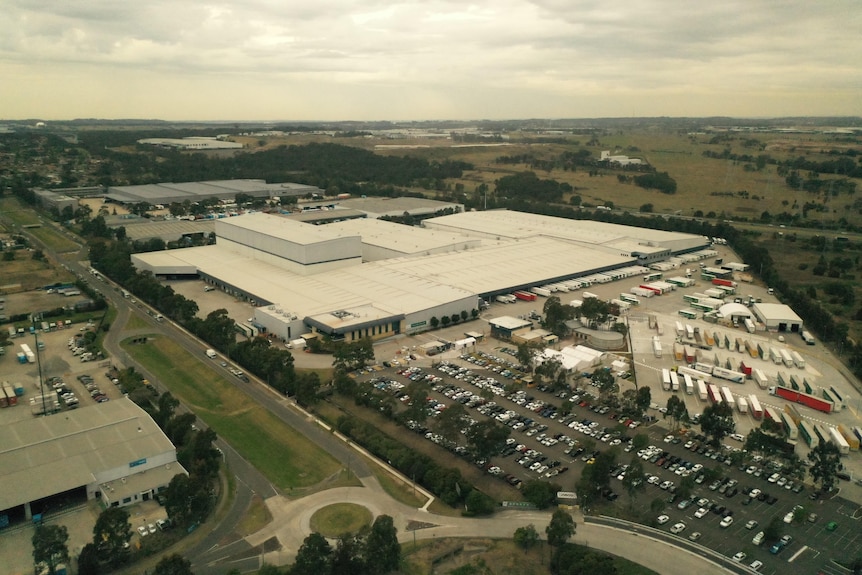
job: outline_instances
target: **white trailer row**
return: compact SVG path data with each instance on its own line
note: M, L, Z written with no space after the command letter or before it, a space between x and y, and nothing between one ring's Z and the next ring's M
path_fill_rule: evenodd
M706 382L702 379L697 379L697 385L699 398L703 401L707 400L707 389Z
M657 294L652 290L644 288L637 286L630 289L630 293L636 296L647 298L652 298Z
M735 406L735 401L734 397L729 388L729 387L724 386L720 388L722 400L726 403L732 408Z

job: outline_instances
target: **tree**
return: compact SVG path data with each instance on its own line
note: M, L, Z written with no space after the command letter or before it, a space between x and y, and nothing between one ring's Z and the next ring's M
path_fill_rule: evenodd
M533 353L530 347L526 344L518 344L517 351L515 356L518 360L520 364L526 366L531 369L532 367L532 359Z
M133 534L129 522L129 514L126 508L116 507L110 507L101 512L93 528L93 544L100 551L101 556L108 565L119 565L129 558L126 547Z
M782 519L777 516L772 519L768 525L764 530L764 536L765 540L769 541L773 541L777 540L781 537L782 527Z
M497 506L497 503L489 496L477 489L472 489L467 496L465 500L465 510L463 515L468 516L478 516L491 514Z
M666 407L666 412L662 414L664 418L671 417L673 424L672 431L677 431L680 422L688 420L688 412L685 403L678 397L672 394L668 399Z
M441 320L443 327L447 327L451 322L451 320L449 316L443 316Z
M539 535L533 524L531 524L526 526L517 528L514 533L513 538L515 544L526 551L528 551L539 542Z
M840 468L840 454L838 449L832 442L826 441L821 441L816 447L809 452L808 459L812 464L809 470L810 474L816 483L820 483L822 491L831 491L836 481L836 475Z
M634 457L631 461L623 479L623 486L629 496L630 503L633 507L634 496L637 491L644 491L646 486L645 475L643 467L640 458Z
M595 369L592 375L592 380L597 384L601 394L606 395L617 392L618 388L614 375L610 370L601 367L596 369Z
M82 549L78 558L78 575L101 575L101 565L99 559L99 551L93 543L87 543Z
M399 569L401 558L401 549L397 537L397 530L394 525L393 518L388 515L379 515L375 520L365 542L365 562L369 572L376 574L390 573Z
M566 511L558 509L553 514L549 524L546 528L546 533L548 544L555 547L559 547L566 543L575 533L575 523L573 517Z
M632 439L632 444L633 450L638 451L645 448L649 445L649 436L643 433L637 433Z
M540 509L544 509L556 503L556 494L562 489L560 486L536 479L527 481L522 487L522 493L526 501L531 503Z
M69 562L69 554L67 545L68 539L68 532L66 526L38 524L32 537L33 555L34 563L44 563L47 567L49 575L55 575L57 564Z
M466 436L472 452L476 460L486 460L500 451L504 445L511 432L511 428L500 425L493 420L488 419L472 425L468 428Z
M721 440L735 431L735 426L732 409L726 402L722 401L717 403L709 405L704 409L700 419L700 425L703 433L711 438L711 443L716 446L720 444Z
M178 554L174 554L163 557L156 565L154 571L154 575L193 575L191 568L191 562Z
M326 538L318 533L314 532L305 538L297 553L295 561L289 571L290 575L324 575L330 571L330 564L332 553L332 549Z
M331 573L338 574L364 575L369 572L366 568L361 555L361 542L355 536L343 536L339 541L337 546L332 556L331 567Z
M577 309L569 305L562 305L558 296L551 296L546 301L543 307L544 318L543 321L543 326L548 330L560 337L566 336L570 330L565 323L575 318L577 314Z
M429 323L432 329L436 329L439 325L440 321L436 316L432 316L429 321Z
M651 391L649 386L643 386L638 388L635 402L637 407L641 413L645 413L649 407L651 403Z
M468 415L465 407L459 403L453 403L443 410L437 418L435 424L436 431L445 439L451 441L456 441L459 437L461 430L465 427Z

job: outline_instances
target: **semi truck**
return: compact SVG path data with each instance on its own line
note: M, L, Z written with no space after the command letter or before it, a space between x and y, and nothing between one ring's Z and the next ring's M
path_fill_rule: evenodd
M662 358L662 348L661 343L658 336L654 336L652 342L652 346L655 358Z
M806 344L809 345L815 345L815 341L813 336L806 330L802 330L800 333L801 337Z
M768 406L763 408L764 416L768 419L780 425L782 422L779 413L773 408Z
M640 305L640 300L635 296L631 294L623 293L619 293L619 299L625 301L630 304L635 306Z
M529 291L538 296L546 297L550 297L551 293L551 291L547 289L540 287L532 287Z
M670 370L665 368L666 369L662 369L661 375L662 379L662 387L665 391L669 391L671 388Z
M511 296L506 296L509 298L513 298L515 299L510 299L510 303L515 303L516 300L531 301L536 301L537 299L536 294L521 290L519 290L514 292Z
M746 397L740 397L737 402L737 407L740 414L744 414L748 413L748 401Z
M842 394L836 389L834 385L830 385L829 389L832 399L835 403L836 410L843 409L846 405Z
M715 377L736 383L742 384L745 380L745 375L742 373L720 367L716 367L711 374Z
M28 363L36 363L36 359L35 355L31 349L28 344L21 344L20 347L25 356Z
M673 371L670 372L671 386L671 390L675 392L679 390L680 386L678 374Z
M799 423L798 427L799 433L810 449L816 448L819 443L819 437L816 433L812 425L804 420Z
M711 375L716 365L703 362L696 362L694 365L694 369L705 374ZM709 379L707 376L703 379Z
M718 386L711 384L708 387L708 397L712 402L717 403L721 401L721 395Z
M787 349L783 348L779 350L782 360L786 367L790 368L795 366L794 365L793 359L790 353Z
M647 298L651 298L657 294L652 290L644 288L638 286L630 289L630 293L636 296Z
M796 422L785 412L781 412L780 415L781 420L779 421L784 429L788 439L794 440L798 438L798 427Z
M758 420L762 419L763 414L763 410L756 395L752 394L748 397L749 410L753 417Z
M696 380L701 379L705 381L710 381L710 373L704 370L694 369L705 364L696 363L694 368L689 367L685 366L678 366L677 371L682 374L686 374Z
M598 295L595 294L590 292L586 291L582 292L582 298L585 299L600 299Z
M729 388L730 387L722 386L720 392L721 390L721 400L728 404L731 408L731 409L735 407L735 401L734 397Z
M748 333L752 334L755 333L756 326L755 325L753 321L749 318L745 318L744 320L744 324L748 332Z
M206 349L205 353L207 357L211 359L216 359L217 355L214 349Z
M737 283L731 280L724 279L715 277L713 278L711 283L714 285L718 285L736 288L737 287Z
M2 391L5 396L8 406L13 406L18 404L18 398L11 384L5 381L2 385Z
M834 409L834 404L830 401L824 399L818 398L813 395L798 391L793 390L782 386L774 386L769 388L769 393L782 398L788 401L801 404L824 413L831 413Z

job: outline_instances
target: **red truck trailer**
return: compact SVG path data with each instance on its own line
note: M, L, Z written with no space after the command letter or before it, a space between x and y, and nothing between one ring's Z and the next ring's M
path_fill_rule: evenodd
M724 279L718 278L712 278L712 285L719 285L729 287L737 287L737 283L731 280Z
M780 386L776 386L770 390L772 394L792 402L801 404L816 410L826 413L831 413L834 408L834 404L827 400L818 398L812 395L799 391Z

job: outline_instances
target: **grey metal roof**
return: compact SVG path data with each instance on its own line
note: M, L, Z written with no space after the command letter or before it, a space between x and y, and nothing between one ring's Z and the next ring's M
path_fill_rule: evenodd
M18 422L0 427L0 486L0 510L6 509L94 482L98 473L128 465L139 460L169 452L175 452L175 448L149 415L129 399L124 398L57 414Z

